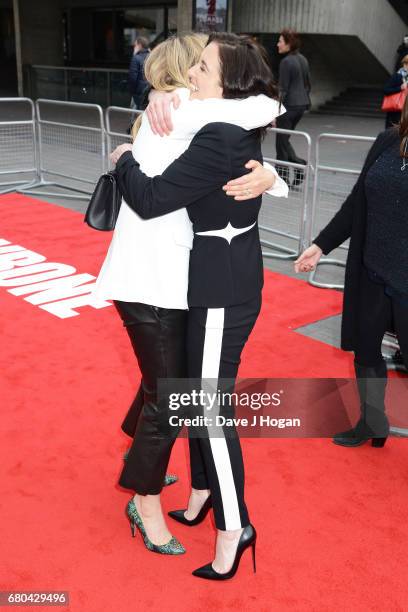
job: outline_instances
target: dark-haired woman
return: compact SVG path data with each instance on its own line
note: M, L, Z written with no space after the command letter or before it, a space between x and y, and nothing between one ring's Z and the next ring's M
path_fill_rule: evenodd
M407 366L408 342L408 105L406 100L399 127L390 128L379 135L369 152L359 179L340 210L295 263L295 271L310 271L316 266L322 254L327 254L350 237L350 245L346 267L341 345L344 350L353 350L355 355L355 370L360 398L361 416L356 426L335 436L333 441L339 445L350 447L358 446L371 439L374 447L382 447L390 430L384 404L387 375L387 369L381 351L382 340L386 331L394 328Z
M276 119L276 127L288 130L294 130L304 114L310 107L310 71L307 59L300 52L300 38L294 30L285 29L281 33L277 44L278 52L282 57L279 68L279 85L281 100L287 111ZM306 161L297 155L290 141L290 135L278 133L276 137L276 158L280 160L305 165ZM295 167L293 186L298 187L304 179L304 171ZM276 166L280 175L287 183L289 178L289 167Z
M189 148L159 176L152 179L144 175L124 144L114 151L112 158L116 163L120 186L126 202L143 218L153 218L186 206L193 225L194 239L190 260L188 302L187 354L188 374L191 379L218 381L222 379L235 380L241 353L260 311L263 280L262 257L257 222L261 199L247 194L247 201L237 202L226 195L223 186L230 180L240 176L247 159L262 161L260 131L247 131L229 123L210 123L201 129L193 139ZM201 437L190 438L192 490L187 511L173 511L170 516L188 526L201 522L212 505L217 530L216 553L214 561L193 572L196 576L209 579L223 580L235 574L243 551L250 546L255 551L256 531L250 523L244 497L244 469L239 439L234 428L218 428L215 436L205 427L200 430ZM272 75L258 46L250 38L227 34L216 34L211 36L198 64L189 71L195 98L242 98L263 93L272 98L278 97Z

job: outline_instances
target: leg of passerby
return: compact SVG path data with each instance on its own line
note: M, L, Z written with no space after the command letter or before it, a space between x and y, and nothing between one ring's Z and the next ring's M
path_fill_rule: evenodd
M276 159L283 161L289 161L289 134L276 133ZM276 127L280 129L291 129L291 124L288 111L276 119ZM276 170L282 179L289 184L289 177L290 175L288 166L276 164Z
M307 161L297 155L290 141L290 135L284 134L277 134L276 140L277 158L294 163L305 165ZM288 109L285 114L277 118L277 127L283 129L294 130L302 117L304 113L304 108L299 109L293 108L295 109ZM294 173L294 180L292 186L297 187L300 185L304 178L304 171L301 169L295 168ZM284 172L280 172L277 165L277 170L281 177L288 182L289 176L289 167L284 167Z
M292 109L291 114L291 121L292 127L289 129L295 130L297 125L301 119L305 111L304 107L299 109ZM304 170L299 168L294 168L294 180L292 184L292 187L296 188L300 186L304 179ZM295 151L291 144L289 143L290 148L289 153L289 161L299 164L306 165L306 160L298 156Z
M354 447L365 443L368 439L373 438L373 446L382 446L389 431L388 420L385 413L385 390L387 379L387 369L381 351L382 342L385 332L392 326L392 299L384 293L384 285L370 279L365 269L361 276L359 311L357 315L358 325L358 330L355 349L355 371L360 401L360 419L352 429L335 435L333 441L340 446Z
M392 302L394 327L397 335L400 348L401 357L406 368L408 371L408 303L406 298L402 301L394 297Z

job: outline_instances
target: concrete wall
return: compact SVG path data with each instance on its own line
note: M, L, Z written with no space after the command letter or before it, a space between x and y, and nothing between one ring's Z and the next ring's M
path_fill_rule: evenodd
M193 5L192 0L178 0L177 26L178 34L182 34L191 31L192 27L193 13Z
M377 86L381 88L383 84L388 78L388 73L357 36L353 36L307 34L302 37L302 51L309 60L311 68L311 80L312 88L311 97L313 109L351 86L356 85ZM358 57L358 61L353 60Z
M311 67L312 83L312 104L314 108L353 85L373 85L381 87L394 67L396 49L408 27L387 0L250 0L234 0L234 9L232 17L232 29L237 32L247 32L261 35L261 40L265 38L265 33L274 33L274 44L270 52L276 55L276 42L279 31L286 27L295 28L302 36L302 51L308 59Z
M404 36L407 26L387 0L250 0L234 0L234 12L232 20L232 27L234 31L258 32L277 32L286 27L292 27L301 33L357 36L365 44L370 51L388 71L392 71L396 48Z

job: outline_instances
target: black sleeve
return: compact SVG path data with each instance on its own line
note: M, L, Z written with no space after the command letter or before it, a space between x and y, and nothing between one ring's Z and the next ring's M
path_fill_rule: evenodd
M135 94L137 90L137 85L140 75L140 64L139 60L136 54L132 56L130 64L128 76L128 85L131 95Z
M376 140L373 144L368 153L362 170L358 179L351 192L340 209L313 242L322 249L324 255L326 255L346 241L351 236L354 208L357 203L356 201L357 195L364 182L367 171L377 158L383 147L383 143L390 136L387 131L380 133Z
M397 73L391 76L389 80L384 87L384 94L386 95L390 95L395 93L399 93L401 91L401 87L403 80L401 75Z
M192 141L188 149L165 170L163 174L152 178L146 176L140 169L138 164L130 151L123 154L118 161L116 168L120 190L127 204L144 219L157 217L190 205L213 192L218 190L231 178L231 164L229 150L225 137L219 124L213 123L207 125L198 132Z

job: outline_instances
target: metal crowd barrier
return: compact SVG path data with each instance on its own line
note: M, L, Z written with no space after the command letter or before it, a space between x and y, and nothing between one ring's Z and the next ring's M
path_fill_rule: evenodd
M0 176L2 180L0 184L0 194L8 193L23 185L32 186L39 182L39 160L37 144L35 111L33 101L28 98L0 98L0 116L6 120L0 120Z
M138 115L142 114L142 111L134 109L119 107L115 106L111 106L106 109L105 116L106 122L107 160L107 170L109 167L109 153L119 145L124 143L124 138L131 142L130 127L136 119Z
M0 194L15 191L37 195L88 200L99 176L109 168L108 154L119 144L130 139L129 128L140 111L114 106L107 107L105 115L106 129L102 109L100 105L39 99L35 106L30 98L0 98L0 126L0 178L6 179L0 185ZM311 139L308 133L273 128L268 130L268 137L281 133L290 135L294 140L297 153L306 163L298 164L265 157L266 161L273 163L290 187L288 199L265 195L259 218L260 231L264 257L289 260L295 259L337 212L350 192L360 173L365 156L374 139L370 137L325 133L319 134L316 144L316 165L314 170L311 163ZM315 270L309 275L309 283L316 287L342 289L344 285L315 280L319 266L335 265L344 268L348 247L346 243L335 250L333 258L322 258ZM395 336L387 333L382 346L398 352L398 343ZM387 355L388 367L405 370L400 359ZM351 142L354 146L347 149L347 167L339 164L336 158L340 149L344 160L344 146L348 147ZM55 186L61 191L37 191L41 186ZM310 178L314 171L313 192L309 189Z
M55 196L60 197L88 200L99 177L106 169L106 147L104 121L102 109L100 105L40 99L36 103L36 108L38 132L38 142L40 165L39 169L40 181L39 186L53 186L76 193L72 193L49 191L32 191L26 188L18 189L23 193L29 193L51 197Z
M312 145L311 138L308 133L277 128L270 128L267 135L288 134L295 141L294 146L299 157L305 159L306 164L301 164L284 161L269 157L264 157L264 160L274 165L282 178L289 184L289 198L277 198L264 194L258 225L260 230L261 245L269 249L262 252L264 257L274 259L295 260L307 245L306 227L308 212L310 175L312 171L311 160L311 151ZM271 242L271 236L276 238Z
M366 155L375 138L370 137L325 133L318 135L316 146L316 162L315 166L311 212L308 228L308 245L312 242L319 232L331 219L341 206L351 191L360 173ZM344 289L344 283L332 283L316 280L317 271L320 266L332 265L344 268L348 249L348 242L334 251L335 257L322 258L317 266L309 275L308 282L315 287L337 289ZM336 158L340 148L344 158L344 145L347 146L350 142L354 145L352 150L348 148L348 167L339 166ZM329 146L329 150L322 152L325 141ZM323 157L326 163L321 163Z

